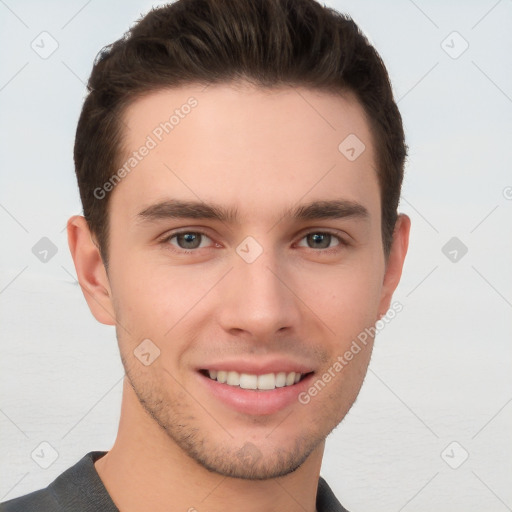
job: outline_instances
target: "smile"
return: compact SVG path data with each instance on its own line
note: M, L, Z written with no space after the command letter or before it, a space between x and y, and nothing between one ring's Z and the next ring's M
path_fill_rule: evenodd
M223 384L248 390L273 390L277 388L292 386L302 380L307 374L295 372L284 372L270 373L259 375L247 373L240 373L236 371L201 370L203 374L211 379Z

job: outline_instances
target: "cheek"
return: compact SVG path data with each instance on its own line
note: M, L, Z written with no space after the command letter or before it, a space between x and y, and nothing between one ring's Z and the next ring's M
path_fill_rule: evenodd
M303 300L325 323L336 335L337 339L356 335L367 326L375 322L380 299L382 278L380 266L377 261L372 265L364 262L364 256L362 255L357 264L349 264L322 268L320 267L301 272L296 281L301 291L298 294Z
M163 340L168 332L189 312L208 291L212 284L208 271L199 272L192 266L171 266L150 259L146 255L143 259L133 256L120 264L116 263L116 273L112 275L112 289L116 299L116 314L118 319L124 323L133 336L153 337Z

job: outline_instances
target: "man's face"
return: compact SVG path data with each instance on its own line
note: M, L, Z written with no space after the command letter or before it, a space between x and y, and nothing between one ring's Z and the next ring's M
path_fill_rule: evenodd
M375 165L375 151L363 110L350 94L343 98L305 89L262 90L246 86L235 88L226 85L192 86L153 93L136 101L126 112L126 159L146 143L152 148L114 189L109 208L109 279L120 350L128 378L140 402L174 442L204 467L226 475L244 478L272 478L295 470L346 415L359 391L371 356L371 339L341 371L332 371L333 364L347 351L358 334L372 326L390 304L383 290L385 267L381 236L381 203ZM172 216L171 202L198 202L233 214L233 218L201 218ZM293 216L298 207L329 201L346 202L338 216L320 215L312 208L309 216ZM366 146L355 160L352 151L337 147L352 133ZM307 392L330 367L333 378L312 397ZM167 134L158 127L180 108L179 120ZM259 383L268 390L240 389L234 372L242 375L243 386ZM283 375L292 384L294 371L305 375L300 382L283 387ZM209 369L222 380L225 371L231 385L209 378ZM181 108L192 95L198 103L193 108Z

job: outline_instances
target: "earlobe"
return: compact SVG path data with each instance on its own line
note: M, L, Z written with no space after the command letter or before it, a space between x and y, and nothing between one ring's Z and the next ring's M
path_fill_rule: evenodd
M383 282L381 298L379 306L379 319L386 314L390 306L393 294L400 280L404 263L408 248L410 230L411 222L409 217L404 214L399 214L395 226L393 236L393 240L386 266Z
M101 323L108 325L115 325L116 323L109 280L98 248L85 218L77 215L70 218L67 224L68 243L77 274L78 280L88 305L94 317Z

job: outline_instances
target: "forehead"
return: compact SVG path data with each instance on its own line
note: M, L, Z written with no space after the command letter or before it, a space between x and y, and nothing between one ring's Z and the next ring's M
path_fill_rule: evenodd
M298 87L265 89L239 83L203 86L193 85L153 92L133 102L124 113L124 140L120 168L124 167L123 177L113 190L112 208L121 208L132 216L145 207L167 198L208 201L234 208L246 219L271 218L275 211L295 205L303 198L306 203L313 200L344 199L364 203L369 212L377 216L380 209L380 197L375 166L375 150L369 126L363 109L350 92L342 96Z

